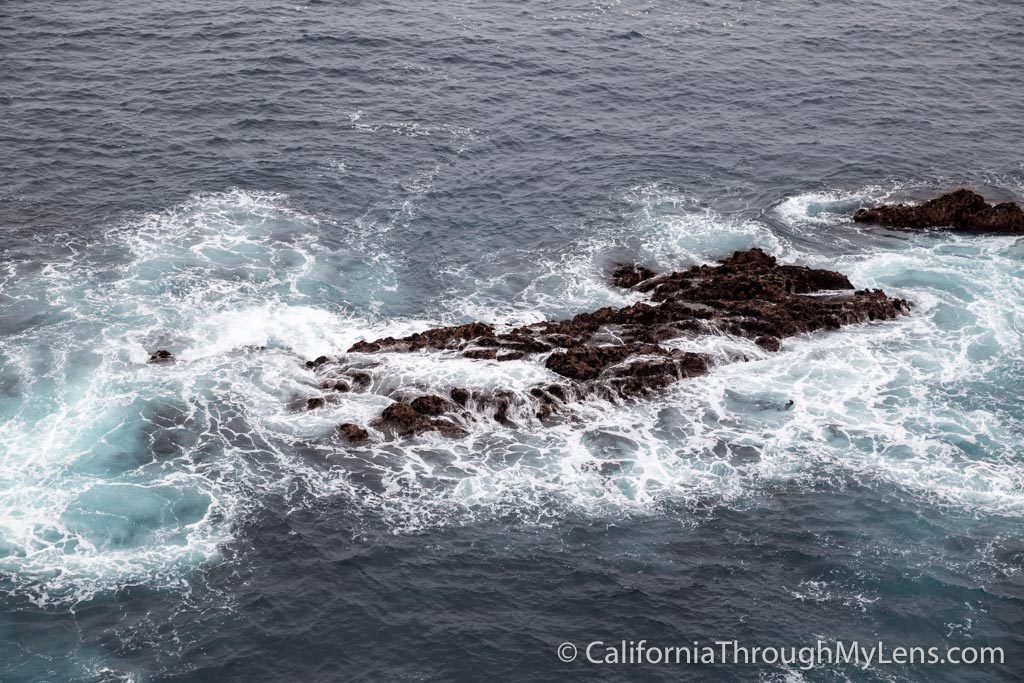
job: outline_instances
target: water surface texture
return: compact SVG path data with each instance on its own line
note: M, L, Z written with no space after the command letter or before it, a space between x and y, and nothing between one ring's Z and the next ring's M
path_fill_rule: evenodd
M995 200L1024 200L1024 7L1015 2L580 2L128 2L7 2L0 9L0 674L2 682L455 680L1021 681L1024 652L1024 241L1010 237L898 232L851 223L855 208L881 200L919 200L964 184ZM606 282L611 264L625 259L677 269L757 246L788 262L833 269L915 303L910 317L787 340L777 355L730 337L706 338L695 348L744 352L749 357L634 404L587 403L562 425L483 423L468 436L347 445L334 434L338 422L366 423L391 401L379 392L353 394L319 411L295 412L294 403L318 392L305 361L364 340L458 322L524 323L636 300ZM636 667L560 663L557 644L641 639L672 646L734 638L750 645L806 646L820 639L922 646L1002 646L1007 662L998 666ZM382 360L382 383L438 392L452 385L523 390L552 376L540 365L397 354ZM172 349L180 362L158 367L145 361L156 348Z

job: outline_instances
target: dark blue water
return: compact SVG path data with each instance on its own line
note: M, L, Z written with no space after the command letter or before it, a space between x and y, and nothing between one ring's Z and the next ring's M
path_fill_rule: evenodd
M1024 679L1024 244L1016 238L894 233L851 223L855 208L880 199L916 200L964 184L995 200L1024 200L1024 8L1015 2L736 2L222 3L4 3L0 16L0 681L672 680L753 681L996 681ZM333 435L338 422L369 423L397 386L437 392L453 385L524 392L547 376L542 366L419 355L382 358L373 390L306 414L290 407L317 389L304 360L343 351L355 341L456 322L522 323L634 300L605 282L609 264L626 258L676 269L756 245L787 261L827 267L915 302L909 318L791 340L775 355L728 336L681 342L703 351L749 355L637 405L586 404L565 424L501 427L488 420L462 440L434 436L355 447ZM812 646L819 640L927 647L1002 647L1004 663L983 665L602 665L559 662L558 644L641 640L668 647L735 639L748 646ZM180 360L171 367L145 363L153 349L171 348Z

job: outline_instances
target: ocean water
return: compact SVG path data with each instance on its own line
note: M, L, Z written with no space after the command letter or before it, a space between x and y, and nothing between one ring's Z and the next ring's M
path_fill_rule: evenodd
M897 232L850 222L854 209L879 200L916 201L964 184L995 200L1024 201L1024 7L1014 2L581 2L194 2L5 3L0 14L0 681L330 681L367 680L1024 681L1024 241L1011 237ZM338 422L368 423L397 386L436 392L453 385L523 392L551 375L537 364L401 355L382 357L373 388L314 412L293 409L318 389L304 360L345 351L354 341L460 322L524 323L637 300L606 282L610 264L628 259L675 270L757 245L785 261L830 268L914 302L910 317L787 340L776 355L729 336L677 342L693 349L749 355L636 404L585 403L560 425L482 423L463 439L425 437L353 447L333 435ZM1006 661L997 665L643 666L559 662L558 644L642 640L666 647L735 639L749 646L808 646L820 640L931 647L1003 647ZM179 356L170 367L145 363L158 347Z

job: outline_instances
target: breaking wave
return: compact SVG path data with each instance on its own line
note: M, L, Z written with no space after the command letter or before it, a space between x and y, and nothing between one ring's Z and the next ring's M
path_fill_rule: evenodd
M37 268L15 254L0 291L10 313L4 316L2 422L0 426L0 569L18 590L39 600L76 600L125 584L179 585L188 569L216 560L267 496L282 496L300 506L327 496L344 496L402 532L499 515L539 525L568 513L610 517L746 503L776 486L843 486L847 483L891 487L931 503L1016 515L1024 511L1020 382L1024 247L1015 239L926 234L899 237L840 235L871 247L851 252L812 232L848 222L849 213L875 191L810 193L784 200L766 220L730 217L670 189L650 184L626 192L619 224L547 255L495 254L441 270L450 289L422 319L387 317L387 297L396 295L395 268L360 231L294 209L285 196L241 191L201 194L168 211L130 218L90 242L70 243L64 257ZM676 343L742 353L751 359L681 383L656 400L624 405L593 400L562 423L544 427L518 415L522 428L481 426L460 440L436 437L355 447L338 440L334 428L340 421L366 424L390 402L387 391L441 391L451 386L519 392L553 378L543 367L519 361L497 363L427 354L382 354L369 391L346 394L320 411L296 411L294 405L319 391L305 359L344 352L356 340L403 334L455 319L518 324L637 299L605 284L609 258L618 256L673 267L708 261L754 245L782 258L841 270L858 286L881 287L916 304L911 318L788 340L779 354L767 354L747 340L718 337ZM155 348L172 348L180 362L164 367L145 362Z

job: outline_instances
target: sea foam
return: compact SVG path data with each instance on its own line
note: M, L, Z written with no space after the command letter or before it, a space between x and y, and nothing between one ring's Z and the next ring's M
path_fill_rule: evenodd
M745 506L779 486L884 486L936 505L1016 515L1024 508L1024 481L1020 472L1021 328L1024 281L1018 240L931 234L879 239L869 251L837 253L799 231L843 231L843 216L863 194L821 193L785 200L776 212L786 231L757 219L723 215L673 190L649 184L624 193L622 223L536 260L527 275L501 267L502 254L443 273L452 287L435 312L418 319L381 315L395 289L395 263L380 259L358 229L344 249L345 227L300 211L281 195L236 191L198 195L167 211L128 219L94 242L72 245L68 257L6 279L4 293L38 315L38 323L2 340L5 380L14 389L4 397L0 442L0 567L21 591L38 600L76 600L132 583L175 587L196 566L217 560L268 496L281 496L300 506L340 495L402 532L499 516L542 525L570 514L611 518L677 509L681 523L693 523L708 505ZM339 422L369 423L395 394L441 393L453 386L521 395L555 377L538 364L471 360L434 353L379 354L369 391L344 394L318 411L296 410L295 405L322 392L304 360L343 353L356 340L415 332L456 318L511 325L639 299L606 283L608 251L669 268L704 262L757 245L787 261L811 263L845 272L858 287L881 287L916 304L910 318L787 340L776 355L726 335L675 340L678 347L708 352L723 362L708 375L680 382L652 401L618 404L597 400L578 405L560 423L542 424L528 412L512 413L509 425L478 419L464 438L424 437L403 442L342 443L333 432ZM145 363L155 348L170 348L179 361L162 367ZM336 276L341 260L368 276L352 282ZM742 354L749 362L724 363Z

